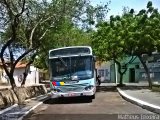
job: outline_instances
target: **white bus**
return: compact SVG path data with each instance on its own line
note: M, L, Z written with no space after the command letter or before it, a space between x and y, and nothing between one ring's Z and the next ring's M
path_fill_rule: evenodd
M49 62L50 82L50 86L51 90L50 94L51 98L66 97L89 96L88 97L93 99L95 98L96 86L95 67L95 58L92 53L92 48L89 46L73 46L69 47L66 47L55 49L50 50L49 53Z

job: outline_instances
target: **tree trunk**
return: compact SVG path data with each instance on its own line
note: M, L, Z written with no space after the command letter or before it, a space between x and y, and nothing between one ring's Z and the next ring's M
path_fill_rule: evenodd
M24 86L26 81L26 79L28 75L30 69L30 65L34 62L35 56L36 58L37 53L34 53L31 57L29 62L27 64L25 68L25 70L23 74L23 80L21 84L21 86Z
M9 79L9 80L13 90L14 90L14 89L16 86L14 78L12 74L10 74L8 75Z
M121 70L122 68L121 63L116 60L114 60L118 66L118 72L120 75L120 81L118 85L119 86L121 87L124 86L123 81L123 76L126 72L127 70L127 66L123 72Z
M22 86L24 86L26 81L27 76L28 76L30 65L31 64L27 64L25 70L25 72L23 74L23 79L21 85Z
M120 73L120 80L119 85L122 86L123 86L123 75L125 74Z
M149 86L149 88L152 88L152 81L150 77L150 73L148 68L146 64L143 60L141 56L138 56L138 57L142 64L147 75Z
M4 58L4 53L8 46L10 49L10 46L13 41L13 40L11 37L2 47L0 54L0 56L3 68L4 68L5 72L8 77L7 78L8 82L9 80L13 90L15 86L16 87L15 81L13 75L13 73L10 69L9 71L7 64L6 66L6 62ZM10 62L10 65L12 65L12 62Z

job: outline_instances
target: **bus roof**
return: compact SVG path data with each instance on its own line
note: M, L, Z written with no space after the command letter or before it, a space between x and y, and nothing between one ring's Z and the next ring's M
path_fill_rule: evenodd
M49 58L51 58L61 56L61 57L64 56L68 56L83 55L92 55L92 48L89 46L72 46L68 47L63 47L55 49L49 50Z

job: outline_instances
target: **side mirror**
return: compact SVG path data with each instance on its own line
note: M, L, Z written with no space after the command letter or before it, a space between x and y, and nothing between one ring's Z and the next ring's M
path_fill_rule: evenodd
M78 80L78 76L71 76L71 80Z
M96 58L98 57L94 56L93 57L94 62L96 62Z

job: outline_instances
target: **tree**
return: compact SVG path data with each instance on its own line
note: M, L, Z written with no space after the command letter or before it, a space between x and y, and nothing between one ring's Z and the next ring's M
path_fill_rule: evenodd
M3 28L2 40L3 44L0 55L4 70L9 78L13 89L16 87L14 78L13 77L14 70L17 63L22 60L26 59L28 62L26 68L24 72L24 78L22 84L23 85L28 74L28 70L31 63L32 64L37 53L38 52L39 52L42 45L43 39L46 34L51 28L55 26L58 20L62 18L62 16L58 13L59 15L55 14L49 9L53 6L49 6L45 1L39 2L37 2L33 0L27 0L29 1L24 0L20 1L19 0L15 1L3 0L0 2L1 14L1 22L5 22L6 24ZM6 64L4 57L5 54L9 57L10 64L9 68ZM17 53L21 51L22 53L18 56L17 57ZM5 51L8 49L8 52Z
M122 58L127 55L128 56L137 56L141 62L144 67L145 70L148 77L149 86L151 87L152 85L152 80L151 82L149 71L147 66L145 62L142 57L142 55L146 54L150 56L153 52L158 51L159 51L159 43L160 33L159 35L160 29L160 14L159 14L157 9L156 9L152 6L152 2L148 2L146 11L145 9L140 10L138 14L135 14L134 9L131 9L128 13L126 10L122 16L117 16L115 17L111 16L109 21L105 22L104 22L99 26L98 27L94 41L93 40L94 45L99 41L101 42L95 46L96 48L96 53L98 50L98 55L105 60L109 60L112 59L118 64L119 64L117 59ZM121 75L120 70L120 66L118 71Z
M152 2L148 2L146 11L145 9L140 10L138 14L135 14L133 9L131 9L129 13L124 14L123 20L125 21L125 25L123 29L126 30L126 38L125 42L127 49L128 50L124 52L127 54L137 56L141 62L146 72L148 79L149 84L150 88L152 86L152 82L151 80L149 71L145 61L143 60L142 55L145 54L151 56L153 52L157 51L159 47L159 39L160 35L159 34L160 28L159 24L160 22L158 10L156 9L152 6Z
M45 61L47 55L48 57L48 51L55 48L68 46L85 45L91 45L91 37L92 31L93 31L91 26L94 26L94 23L99 20L99 21L101 20L102 21L106 15L106 14L108 11L108 2L106 5L100 6L102 5L98 5L95 7L89 4L91 3L87 1L82 4L84 5L80 4L81 6L78 10L76 14L75 13L70 15L70 13L72 12L68 12L66 15L71 17L67 17L66 18L64 14L64 17L59 23L53 31L49 31L49 33L47 34L43 43L45 48L45 50L43 49L36 59L35 61L35 65L38 67L42 68L46 68ZM89 9L93 8L92 9L92 10ZM75 0L74 1L75 3Z
M79 38L74 36L79 35L79 36L83 35L84 39L88 39L88 35L85 36L83 31L79 30L78 26L73 26L77 23L83 19L80 17L86 14L86 9L90 3L86 0L53 0L49 2L45 0L41 1L31 0L18 0L14 1L8 0L2 0L0 3L0 10L1 8L0 17L0 23L2 33L1 36L2 40L1 41L3 44L0 55L3 66L6 73L10 80L13 89L16 85L13 76L14 71L16 64L20 61L26 61L27 65L23 75L23 80L22 85L24 85L29 70L29 66L33 63L35 58L45 58L48 51L51 48L57 47L57 45L60 46L77 44L74 39L69 41L72 37ZM9 67L6 65L5 57L6 55L10 63ZM61 45L55 43L61 43L58 40L62 41ZM63 29L63 25L65 26Z
M124 43L124 39L122 39L121 33L122 29L121 29L122 27L120 23L120 16L116 16L116 17L111 16L109 21L101 23L98 25L97 26L97 30L94 34L92 38L92 46L94 49L95 54L98 56L99 60L104 61L108 61L113 60L118 66L118 71L120 75L120 86L123 86L123 76L127 70L127 65L133 62L135 58L133 55L130 60L122 64L121 61L127 56L124 52L126 49L126 47Z

